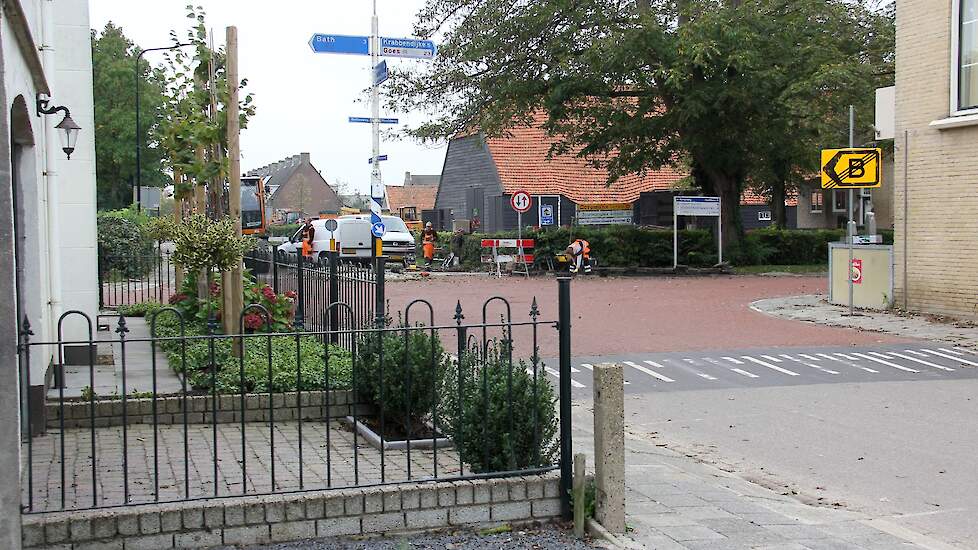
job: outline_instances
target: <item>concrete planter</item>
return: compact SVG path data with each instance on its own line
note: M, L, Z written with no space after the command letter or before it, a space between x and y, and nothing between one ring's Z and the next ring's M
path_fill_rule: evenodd
M408 440L403 440L389 441L384 439L367 425L359 420L355 422L353 416L348 416L343 420L347 425L354 426L358 433L372 446L377 449L392 450L406 450L408 447ZM450 448L454 446L453 442L450 438L444 437L438 437L436 438L410 439L410 446L412 450L430 450L434 448ZM430 423L426 423L430 429L434 430Z

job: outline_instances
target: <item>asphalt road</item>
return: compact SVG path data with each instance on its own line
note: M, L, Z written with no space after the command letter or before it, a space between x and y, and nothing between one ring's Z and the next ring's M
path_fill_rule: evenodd
M590 366L607 360L624 364L627 428L634 433L815 505L843 506L964 548L978 548L978 527L972 519L978 511L978 432L973 428L978 414L978 355L942 344L915 343L895 345L750 349L701 352L647 353L575 358L573 376L575 401L589 401L592 389ZM556 383L555 371L546 376Z

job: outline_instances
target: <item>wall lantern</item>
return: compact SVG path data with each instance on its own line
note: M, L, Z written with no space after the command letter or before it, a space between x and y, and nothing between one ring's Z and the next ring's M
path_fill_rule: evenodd
M69 160L73 150L74 152L79 130L82 128L76 124L71 117L69 109L64 106L50 107L50 98L41 98L39 94L37 98L37 110L38 116L42 115L55 114L62 111L65 115L62 121L54 127L60 131L62 145L62 149Z

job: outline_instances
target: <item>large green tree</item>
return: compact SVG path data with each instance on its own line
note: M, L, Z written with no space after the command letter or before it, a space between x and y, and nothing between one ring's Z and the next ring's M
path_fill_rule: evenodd
M392 86L392 105L401 109L430 109L431 119L408 133L424 140L444 139L477 128L492 136L529 121L529 114L542 109L549 114L547 129L560 139L552 153L577 154L607 168L613 180L623 175L677 164L688 169L695 183L706 192L720 196L724 207L724 239L729 246L740 238L738 200L744 185L767 177L780 155L791 168L817 156L817 151L807 149L810 134L822 137L828 111L839 112L867 90L876 68L868 61L876 39L867 29L874 13L869 0L429 0L416 23L416 33L440 41L439 54L429 66L396 74ZM803 133L807 145L788 146Z
M93 79L94 94L97 186L97 200L99 209L115 209L132 204L131 184L135 179L135 153L136 139L135 116L136 56L141 50L124 35L123 29L109 22L101 32L92 31ZM140 106L140 124L143 136L143 148L141 154L142 183L146 186L162 186L169 182L161 163L162 153L156 138L163 102L159 73L152 68L146 60L142 59L139 66Z

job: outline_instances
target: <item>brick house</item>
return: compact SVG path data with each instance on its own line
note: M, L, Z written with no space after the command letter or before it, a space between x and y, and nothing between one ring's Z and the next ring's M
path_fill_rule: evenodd
M386 185L387 208L393 215L397 215L407 222L421 221L423 211L434 210L440 175L419 175L406 172L403 185Z
M896 112L894 187L895 221L895 304L912 310L971 317L978 316L978 161L978 0L900 0L897 4L896 27Z
M274 219L277 212L298 212L302 217L317 216L321 213L339 213L341 203L337 194L311 162L309 153L301 153L250 171L246 175L267 176L266 189L269 197L266 203L266 208L269 219Z

